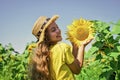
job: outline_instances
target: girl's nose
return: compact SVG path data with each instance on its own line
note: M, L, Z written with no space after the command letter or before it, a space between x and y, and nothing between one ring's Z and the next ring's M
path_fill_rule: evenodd
M61 32L59 28L55 31L58 33L60 33Z

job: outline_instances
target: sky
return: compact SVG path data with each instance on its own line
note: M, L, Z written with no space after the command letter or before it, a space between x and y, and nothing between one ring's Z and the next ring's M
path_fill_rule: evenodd
M120 18L120 0L0 0L0 43L4 46L9 44L10 43L12 44L13 48L17 51L21 53L23 52L27 44L31 42L32 41L36 41L36 39L32 34L32 28L34 24L34 23L39 16L46 16L51 17L56 14L60 16L60 17L56 22L60 28L62 32L63 42L67 42L66 43L69 41L66 41L66 34L67 29L66 27L71 24L74 19L78 19L82 17L82 18L90 20L100 20L106 22L117 22ZM89 50L89 47L88 48Z

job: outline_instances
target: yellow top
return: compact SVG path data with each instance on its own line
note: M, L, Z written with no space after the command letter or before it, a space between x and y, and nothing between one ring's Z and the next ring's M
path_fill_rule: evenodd
M50 47L50 53L51 51L50 56L50 60L51 58L50 63L51 61L50 66L51 75L54 79L55 80L74 80L75 79L73 74L70 69L67 65L67 64L71 64L74 60L74 56L72 54L71 47L68 45L64 43L59 43L55 45Z

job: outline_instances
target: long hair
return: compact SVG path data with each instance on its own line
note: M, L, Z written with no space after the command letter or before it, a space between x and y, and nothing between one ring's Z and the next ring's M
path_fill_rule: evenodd
M45 30L45 37L44 41L39 43L38 46L37 48L36 46L36 48L32 56L31 55L31 60L30 65L31 69L30 67L31 73L30 74L31 80L52 80L51 76L50 75L50 58L49 54L50 54L49 48L50 44L47 38L48 38L47 32Z

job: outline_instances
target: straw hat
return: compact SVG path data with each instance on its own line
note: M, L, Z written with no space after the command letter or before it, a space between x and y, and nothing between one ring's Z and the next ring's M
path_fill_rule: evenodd
M39 38L39 42L42 42L44 40L44 36L46 28L52 23L55 21L56 21L56 20L59 16L58 15L54 15L52 18L48 18L45 16L40 16L36 21L34 24L32 31L32 33L38 40Z

